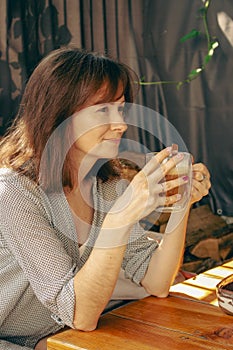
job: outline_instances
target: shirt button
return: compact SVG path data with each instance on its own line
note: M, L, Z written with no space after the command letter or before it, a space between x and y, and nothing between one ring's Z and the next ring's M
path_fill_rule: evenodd
M52 314L51 317L58 325L64 326L65 325L63 321L62 322L61 318L54 314Z

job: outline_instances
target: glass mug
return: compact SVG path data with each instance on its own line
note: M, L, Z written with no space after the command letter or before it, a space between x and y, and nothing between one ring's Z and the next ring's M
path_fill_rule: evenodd
M189 178L188 182L166 192L165 195L168 196L177 194L181 194L181 199L173 204L160 206L154 210L161 213L169 213L182 211L186 207L189 202L191 194L192 176L192 157L190 153L184 152L178 152L183 154L183 159L177 163L175 167L170 170L161 181L161 183L182 177L187 176ZM159 152L151 152L146 154L146 163L155 156ZM167 161L172 157L168 156L162 163Z

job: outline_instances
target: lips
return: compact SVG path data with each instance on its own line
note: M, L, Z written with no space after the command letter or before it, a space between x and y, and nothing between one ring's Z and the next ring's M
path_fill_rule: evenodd
M117 144L119 144L121 140L122 139L107 139L104 141L111 142Z

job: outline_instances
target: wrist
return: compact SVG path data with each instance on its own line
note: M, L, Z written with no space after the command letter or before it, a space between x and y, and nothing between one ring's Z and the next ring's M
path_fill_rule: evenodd
M95 243L95 247L102 248L112 248L117 247L124 246L127 244L132 225L126 224L119 215L115 214L107 214L105 218L101 228L97 239Z

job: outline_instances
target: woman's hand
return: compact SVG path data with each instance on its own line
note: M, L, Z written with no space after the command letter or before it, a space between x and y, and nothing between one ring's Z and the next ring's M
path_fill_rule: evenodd
M193 176L192 185L191 196L191 200L190 204L192 205L194 203L199 201L205 196L209 193L209 190L211 186L210 178L210 174L208 170L204 164L200 163L195 163L197 164L193 164Z
M123 194L116 202L113 206L110 213L112 219L116 218L116 222L118 221L120 216L120 221L130 225L140 220L144 217L148 215L159 206L167 205L171 205L180 200L180 195L174 194L168 195L167 192L179 186L188 182L188 177L180 177L173 180L165 181L164 177L177 163L181 161L183 157L182 153L179 153L171 158L167 161L163 162L170 154L172 148L168 147L155 155L133 179Z

